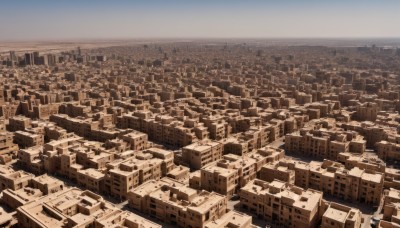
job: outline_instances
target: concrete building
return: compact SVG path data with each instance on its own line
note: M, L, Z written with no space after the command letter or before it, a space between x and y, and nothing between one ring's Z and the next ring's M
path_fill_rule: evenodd
M142 152L146 153L150 153L155 158L161 159L162 161L161 167L162 171L162 175L164 176L168 173L173 170L175 166L174 161L174 152L157 148L150 148Z
M213 141L206 142L197 142L182 148L182 160L191 168L195 170L199 170L206 165L216 161L222 158L223 152L223 146L221 143Z
M0 155L10 154L11 153L15 153L19 149L18 145L14 144L13 141L13 134L5 132L0 132Z
M234 211L229 211L224 215L220 218L208 223L203 227L206 228L214 228L227 227L248 228L254 227L251 222L252 221L252 217L243 213L238 212Z
M335 203L330 203L329 207L328 208L325 212L322 217L321 227L328 227L353 228L361 227L362 219L360 210L349 207Z
M289 183L290 184L294 184L295 180L295 175L294 166L292 167L287 167L291 165L291 164L284 161L277 161L272 163L264 165L261 169L259 175L259 179L269 182L271 182L274 180L278 180Z
M400 161L400 144L390 142L386 141L382 141L377 143L376 142L376 147L378 156L385 161Z
M32 178L30 182L30 186L33 188L38 189L45 195L47 195L55 193L61 191L65 189L64 183L61 181L53 177L49 176L46 174Z
M188 187L183 184L170 179L163 179L159 181L151 181L144 184L133 190L129 194L129 198L130 206L164 222L181 227L205 227L205 225L223 217L226 213L227 201L225 197L214 192L200 191L195 190Z
M256 178L256 160L249 158L243 158L237 155L230 154L228 155L224 155L223 159L219 160L216 164L205 167L201 169L201 188L210 191L214 191L226 196L229 198L238 191L241 187L245 185L250 181Z
M16 190L21 189L28 186L30 181L30 180L34 178L34 175L26 172L24 171L10 171L12 172L4 173L0 173L0 191L2 191L6 189Z
M360 104L356 106L356 117L358 120L365 121L374 121L376 120L378 111L379 111L378 106L376 103L368 102L366 103Z
M347 170L344 166L338 163L327 160L321 163L317 162L312 162L308 165L300 164L295 166L295 183L304 186L322 191L326 194L333 195L346 200L355 201L359 201L376 205L378 205L380 201L383 189L384 179L383 174L372 170L363 170L357 167Z
M319 216L322 203L322 192L309 189L305 190L290 184L276 180L271 182L262 181L257 179L248 183L246 186L242 187L239 194L240 198L240 205L242 208L275 224L287 227L317 227L320 220Z
M122 139L127 142L130 145L130 149L140 151L148 148L148 138L147 134L136 131L132 132L131 132L122 136Z
M103 226L97 226L96 224L103 223L118 211L115 207L103 200L103 198L89 191L83 191L73 188L47 196L45 196L22 206L17 209L18 225L22 227L94 227L105 227ZM139 219L143 221L137 225L151 225L148 227L161 227L143 218Z
M23 131L16 131L14 134L14 142L20 146L21 148L25 148L37 146L42 146L44 143L44 136L39 134Z
M19 160L18 159L18 163L23 167L26 167L26 169L36 174L41 174L44 172L44 168L41 157L42 153L42 152L39 147L35 146L37 147L31 147L27 149L21 149L19 150L17 155Z
M294 153L306 155L312 157L323 158L335 160L340 152L344 152L363 153L366 148L366 142L357 133L353 132L345 132L337 130L329 130L322 128L318 130L301 129L299 133L286 134L285 139L285 150L290 153Z
M77 183L85 189L96 192L97 193L103 193L105 190L105 174L95 169L91 168L87 169L84 169L77 171Z

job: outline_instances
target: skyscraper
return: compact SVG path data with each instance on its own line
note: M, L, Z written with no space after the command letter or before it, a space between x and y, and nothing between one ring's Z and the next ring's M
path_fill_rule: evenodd
M25 53L25 65L34 65L34 57L33 53Z
M11 66L14 66L17 61L18 63L18 59L15 53L15 51L10 51L10 58Z

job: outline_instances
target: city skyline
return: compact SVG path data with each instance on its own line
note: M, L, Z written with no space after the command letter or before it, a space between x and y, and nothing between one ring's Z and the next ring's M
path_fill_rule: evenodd
M400 228L400 31L396 23L400 20L400 0L173 0L39 0L35 1L21 0L1 3L0 11L0 227L68 228L73 227L116 228L160 228L164 227L201 228L251 228L274 227L316 228Z
M116 2L100 1L59 1L55 2L45 0L36 2L23 1L2 3L0 11L0 19L1 41L63 40L74 39L118 39L151 38L386 38L400 38L400 31L395 29L395 22L400 20L400 16L397 12L400 7L400 2L387 0L383 1L316 1L312 0L300 1L287 0L278 2L253 0L249 1L183 1L179 0L167 1L129 1L121 0Z

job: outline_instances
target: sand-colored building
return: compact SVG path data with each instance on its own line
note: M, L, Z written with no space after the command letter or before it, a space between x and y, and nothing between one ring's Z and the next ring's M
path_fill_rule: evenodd
M311 188L324 192L326 194L335 196L350 201L359 201L378 205L383 191L384 181L384 174L373 169L361 169L357 166L347 170L344 164L327 160L320 162L313 161L309 163L294 160L286 159L271 165L267 164L262 170L262 174L260 170L260 177L269 181L276 179L286 181L290 181L294 170L294 183L295 185L306 189Z
M386 167L385 172L384 188L387 189L393 188L396 189L400 189L400 171L399 173L398 169L390 168Z
M14 152L18 151L19 148L18 145L14 144L13 141L13 135L12 133L4 132L0 132L0 155L8 154Z
M214 192L200 191L188 187L184 184L168 178L163 178L162 180L156 181L150 181L130 191L128 198L129 198L130 206L164 222L181 227L196 227L200 228L205 227L206 224L222 217L226 213L227 201L226 197Z
M161 167L163 176L167 175L167 173L171 171L175 167L174 160L174 152L167 150L162 149L153 147L142 152L144 153L148 153L152 154L154 158L157 158L162 160L162 162Z
M361 103L356 106L356 112L355 116L358 120L363 121L374 121L376 120L379 109L377 103L367 102L361 104Z
M320 218L319 216L322 203L322 192L310 189L306 190L284 182L276 180L271 182L269 182L256 179L247 184L246 186L242 187L239 194L240 198L240 204L242 208L273 223L287 227L315 227L319 224Z
M181 182L188 183L189 181L190 170L188 167L182 166L177 166L177 167L170 171L166 176L170 178Z
M385 204L383 207L383 220L380 221L377 227L384 228L396 228L400 227L400 203L396 202L398 203L393 203Z
M36 227L41 228L64 227L104 227L104 221L107 225L107 219L115 215L116 211L120 211L111 204L106 202L102 197L89 191L84 191L74 188L46 196L38 199L22 206L17 209L18 225L21 227ZM143 218L141 218L143 225L147 224L151 224L151 227L161 227ZM138 226L142 222L136 222ZM129 227L135 227L133 224ZM118 221L118 217L116 217L116 221ZM103 226L99 225L103 222Z
M297 132L285 135L285 150L290 153L295 153L308 156L335 160L338 156L339 153L344 152L363 153L366 148L366 141L359 135L355 132L350 132L344 131L337 129L331 129L321 128L317 130L311 130L307 128L304 128Z
M276 179L276 180L280 180L286 182L290 184L294 184L295 180L295 172L294 167L292 163L290 163L280 160L282 161L277 161L269 164L265 164L261 169L259 175L259 179L269 182L271 182ZM289 167L292 165L293 167Z
M321 226L321 227L334 228L358 228L361 226L362 220L361 214L360 210L335 203L330 203L329 206L325 212L322 217Z
M372 170L384 173L386 168L386 163L384 162L376 156L368 156L364 154L355 154L347 152L343 152L338 154L338 156L337 161L338 161L345 165L346 169L351 169L355 167L357 167L361 169L365 169Z
M16 190L21 189L28 186L30 182L30 180L34 178L34 175L26 172L24 171L11 171L9 172L0 174L0 191L7 189Z
M122 136L122 139L125 141L130 145L130 149L140 151L148 148L148 138L147 134L140 132L136 131L132 131L134 132L131 132Z
M136 228L140 227L147 228L161 228L162 226L154 222L153 222L133 213L126 211L116 210L109 214L109 215L96 220L95 223L95 227L98 228L122 228L120 227L129 228Z
M14 142L20 146L20 147L25 148L37 146L43 146L44 142L44 135L39 134L31 132L23 131L16 131L14 134Z
M377 143L376 144L376 148L378 156L385 161L400 161L400 144L399 144L392 142L385 141L381 141Z
M325 160L321 163L312 161L309 165L300 163L295 165L295 183L302 187L304 186L322 191L327 194L336 196L343 199L353 201L358 201L378 205L382 194L384 178L382 173L371 170L363 170L357 167L348 170L340 163Z
M16 213L9 213L5 211L1 206L0 209L0 226L5 228L9 228L17 224L17 220L12 215Z
M103 193L104 191L105 174L95 169L91 168L87 169L83 169L78 171L77 178L77 182L82 188L87 189L91 191L93 191L97 193Z
M30 186L33 188L38 189L45 195L47 195L61 191L65 188L64 183L61 181L57 179L46 174L32 178L30 182Z
M266 164L281 160L285 157L285 151L282 149L275 148L267 146L259 149L256 152L248 154L247 157L248 157L255 160L256 162L256 170L258 176L262 167Z
M244 228L248 228L255 227L252 223L252 217L243 213L242 213L235 211L230 211L223 215L222 217L215 220L207 223L204 227L205 228L220 228L227 227Z
M214 141L208 141L206 142L197 142L182 148L182 160L189 165L189 167L196 170L200 169L206 165L218 160L222 158L223 152L223 146L221 143Z
M227 196L229 198L238 191L241 187L246 185L250 181L256 178L256 162L253 158L243 157L233 154L223 155L223 159L220 160L215 164L205 167L201 169L201 188L208 191L214 191Z
M41 159L41 156L42 152L40 147L36 146L37 147L32 147L25 149L20 149L18 152L18 161L21 165L21 166L25 167L31 172L38 174L40 174L44 172L44 165Z
M44 195L43 194L39 189L37 189L29 187L25 187L17 190L6 189L2 191L2 196L1 201L8 206L14 210L21 206L34 200Z

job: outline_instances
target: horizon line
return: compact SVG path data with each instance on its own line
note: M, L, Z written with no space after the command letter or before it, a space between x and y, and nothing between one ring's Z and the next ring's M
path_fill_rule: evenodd
M9 43L39 42L51 42L55 43L68 42L91 41L132 41L155 40L297 40L307 40L305 39L314 40L358 40L371 39L375 40L394 39L399 39L400 41L400 36L338 36L334 36L330 37L326 36L310 36L288 37L238 37L211 37L213 36L208 37L204 36L204 37L198 36L200 37L182 37L176 36L172 37L157 37L109 37L87 38L64 38L66 39L52 38L47 39L45 38L21 39L1 39L0 37L0 42Z

